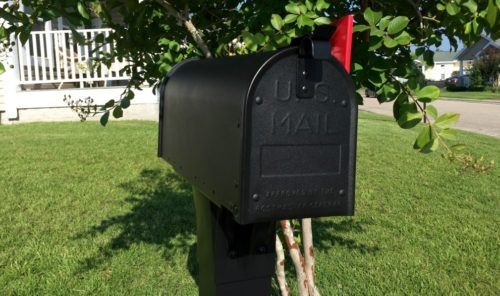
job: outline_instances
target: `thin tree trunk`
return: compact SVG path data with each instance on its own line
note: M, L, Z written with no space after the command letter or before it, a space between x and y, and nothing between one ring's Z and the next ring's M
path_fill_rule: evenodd
M277 256L276 267L276 274L281 293L282 296L288 296L290 295L290 291L288 285L286 281L285 266L285 258L284 249L281 241L278 235L276 235L276 252Z
M302 238L304 250L305 266L305 270L308 282L308 288L310 296L320 296L320 295L315 284L315 277L314 266L315 260L313 243L312 228L312 222L310 217L306 219L302 219Z
M206 58L211 58L212 54L209 49L206 43L203 39L203 35L195 26L189 17L189 13L187 11L184 14L179 11L171 4L169 0L156 0L156 2L166 9L167 12L178 20L178 22L185 26L185 27L191 35L196 43L198 47Z
M289 220L281 220L280 222L288 249L296 270L298 284L299 296L309 296L307 277L305 271L305 265L304 258L301 253L299 246L296 241L293 233L293 229L291 225Z

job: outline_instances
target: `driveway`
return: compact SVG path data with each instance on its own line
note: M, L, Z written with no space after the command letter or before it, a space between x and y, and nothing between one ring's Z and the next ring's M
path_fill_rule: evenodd
M447 100L442 99L433 103L441 114L449 112L459 113L461 115L460 120L456 125L457 129L475 132L500 138L500 101L470 101L446 99ZM367 111L379 114L393 116L392 108L393 102L389 103L379 104L375 98L364 98L364 105L360 106L360 110Z

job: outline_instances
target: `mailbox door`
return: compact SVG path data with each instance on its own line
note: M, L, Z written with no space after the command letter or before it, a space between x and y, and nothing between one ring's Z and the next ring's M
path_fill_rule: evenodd
M246 130L245 172L248 183L244 191L242 203L246 206L241 222L247 223L276 219L313 217L339 215L353 215L354 208L355 147L357 120L357 106L354 87L348 75L339 63L333 59L310 59L305 61L298 56L298 50L293 48L284 51L265 66L260 72L248 97L247 115L251 122ZM305 84L301 75L307 75ZM304 89L301 84L308 85Z

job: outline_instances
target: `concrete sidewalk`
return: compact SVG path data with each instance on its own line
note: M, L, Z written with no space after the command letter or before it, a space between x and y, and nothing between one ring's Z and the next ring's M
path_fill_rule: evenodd
M433 104L438 110L440 114L451 112L460 113L460 120L456 126L458 129L475 132L500 138L500 101L476 101L464 100L440 99L433 103ZM393 116L393 102L387 103L379 104L376 98L364 98L364 106L359 106L360 110L367 111L379 114Z

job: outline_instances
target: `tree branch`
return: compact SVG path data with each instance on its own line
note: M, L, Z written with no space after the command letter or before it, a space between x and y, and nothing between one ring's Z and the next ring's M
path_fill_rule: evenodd
M177 19L188 31L191 35L195 41L198 47L206 58L211 58L212 54L209 49L207 45L203 39L203 34L196 28L191 19L187 10L184 14L179 11L171 4L169 0L156 0L156 2L166 9L167 13Z
M276 274L281 293L282 296L289 296L290 294L290 290L286 281L285 266L284 267L285 261L284 249L281 241L278 235L276 235L276 251L277 255L276 266Z
M299 246L296 241L293 233L293 229L291 225L289 220L281 220L280 222L288 249L296 270L297 279L298 283L299 295L302 296L309 296L308 285L307 277L305 271L305 265L304 258L301 253Z
M313 243L312 228L312 221L310 217L306 219L302 219L302 235L304 252L305 264L305 268L308 284L309 294L312 296L320 296L320 295L315 284L315 279L314 264L315 260Z

